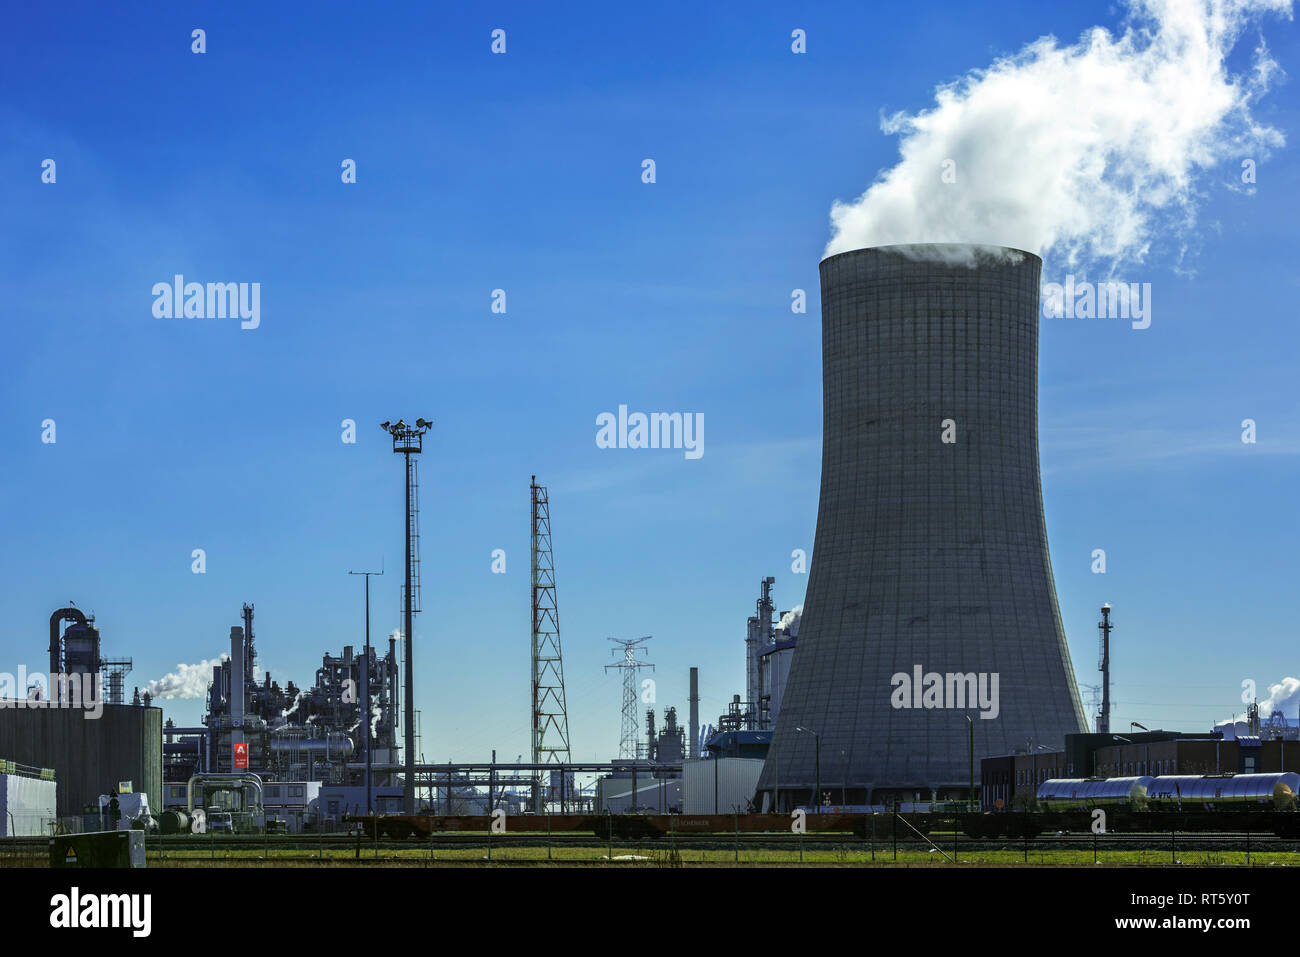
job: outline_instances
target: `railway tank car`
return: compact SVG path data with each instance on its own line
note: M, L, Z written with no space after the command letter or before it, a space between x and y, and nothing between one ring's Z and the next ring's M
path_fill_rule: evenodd
M1237 810L1260 808L1277 811L1295 811L1297 795L1300 790L1300 773L1276 773L1200 776L1163 776L1155 778L1147 790L1152 810L1174 809Z
M1148 776L1137 776L1103 779L1049 779L1040 785L1036 797L1039 808L1048 811L1086 811L1096 807L1132 807L1138 809L1145 809L1155 778Z
M1300 794L1300 774L1286 772L1257 774L1180 775L1102 779L1051 779L1040 784L1036 795L1037 811L1029 813L1044 829L1087 830L1091 816L1099 809L1105 812L1105 829L1119 831L1208 830L1271 830L1283 837L1300 836L1300 815L1296 797Z

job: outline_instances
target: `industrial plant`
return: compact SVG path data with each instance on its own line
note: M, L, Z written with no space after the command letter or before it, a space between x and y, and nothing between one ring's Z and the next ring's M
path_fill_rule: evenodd
M822 261L824 439L814 555L804 601L778 611L776 576L757 580L751 615L737 608L734 653L743 688L728 689L724 713L700 715L700 668L690 661L688 701L643 708L638 676L655 669L653 636L611 636L605 672L620 677L619 749L604 760L577 760L569 720L556 562L549 488L530 477L527 512L530 545L529 738L512 762L487 753L473 762L429 763L420 752L413 639L420 609L419 460L432 420L382 422L403 465L401 627L376 645L370 635L370 578L386 571L349 571L365 578L366 622L362 643L322 651L315 675L285 678L260 670L253 601L231 606L228 652L212 667L200 723L177 727L139 687L125 700L130 657L108 657L97 623L71 603L49 615L49 681L16 691L0 710L0 789L6 834L70 837L124 830L167 836L367 835L371 840L428 840L438 832L556 830L632 839L688 832L779 832L811 813L815 828L874 834L877 815L903 816L919 836L940 824L973 835L1024 834L1057 820L1042 815L1116 807L1142 828L1188 827L1180 794L1203 811L1262 807L1249 824L1296 834L1297 730L1281 713L1201 733L1110 728L1111 607L1100 608L1101 708L1088 732L1058 608L1044 525L1037 436L1038 256L1003 247L886 246L845 252Z

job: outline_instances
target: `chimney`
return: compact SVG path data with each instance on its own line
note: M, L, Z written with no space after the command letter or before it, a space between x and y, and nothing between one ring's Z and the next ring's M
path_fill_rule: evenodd
M698 667L690 667L689 705L689 737L686 756L692 759L698 757L699 743L699 704L698 681Z
M231 740L232 750L232 771L234 746L244 742L242 727L244 720L245 694L244 659L244 632L242 627L232 627L230 634L230 715L232 730Z

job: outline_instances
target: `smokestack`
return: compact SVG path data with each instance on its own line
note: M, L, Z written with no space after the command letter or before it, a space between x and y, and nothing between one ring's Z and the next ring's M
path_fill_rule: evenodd
M690 667L689 700L689 726L690 724L687 757L692 759L698 757L699 714L698 667Z
M390 747L396 743L396 731L398 720L399 698L399 684L396 645L396 638L390 634L389 641L389 650L387 658L389 663L388 672L390 683L389 710L388 718L390 733ZM390 749L388 760L393 760L394 754Z
M816 782L816 749L820 743L822 790L844 791L847 805L902 793L965 795L970 783L967 716L973 722L974 755L1011 753L1031 737L1036 745L1063 746L1064 735L1086 727L1056 600L1046 538L1039 475L1036 397L1040 258L1027 252L998 247L890 247L862 248L821 261L824 424L822 471L814 553L799 635L759 790L768 803L779 786L780 810L809 801Z
M1107 602L1101 606L1102 620L1098 625L1100 640L1099 669L1102 675L1102 701L1101 710L1096 721L1096 733L1110 733L1110 635L1113 627L1110 622L1110 606Z
M231 735L232 753L232 771L233 765L234 746L244 742L242 727L244 719L245 694L244 663L244 633L242 627L232 627L230 633L230 716L233 730Z

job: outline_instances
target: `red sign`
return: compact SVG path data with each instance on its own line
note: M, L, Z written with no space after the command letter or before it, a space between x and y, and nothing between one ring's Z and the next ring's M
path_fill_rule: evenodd
M249 764L248 747L247 743L236 743L234 746L234 769L248 769Z

